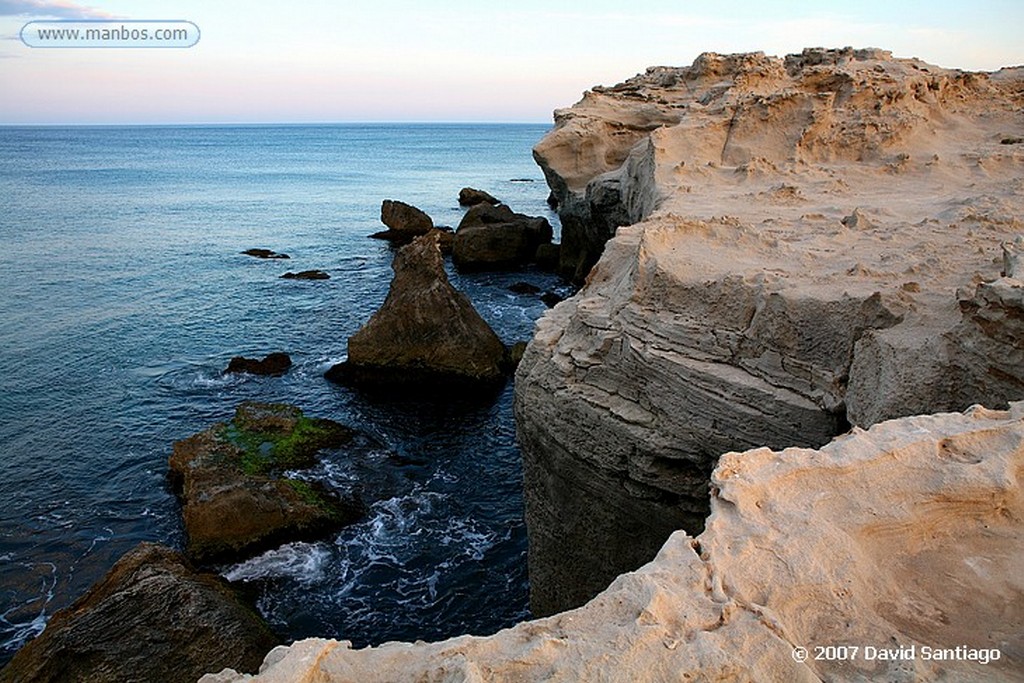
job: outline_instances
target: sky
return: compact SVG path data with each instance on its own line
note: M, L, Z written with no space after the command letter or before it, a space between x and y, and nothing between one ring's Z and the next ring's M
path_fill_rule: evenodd
M946 67L985 71L1024 63L1024 0L929 1L821 0L816 2L751 0L657 0L562 2L555 0L295 0L291 2L243 0L0 0L0 124L261 123L375 121L447 121L550 122L553 109L572 105L593 85L613 85L653 65L686 66L706 50L722 53L757 51L780 56L811 47L877 47ZM27 21L45 19L189 20L201 29L201 39L194 47L178 49L30 49L18 37Z

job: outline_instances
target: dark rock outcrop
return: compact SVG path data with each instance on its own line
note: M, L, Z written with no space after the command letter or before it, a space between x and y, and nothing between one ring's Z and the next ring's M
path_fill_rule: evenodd
M262 359L254 359L241 356L233 357L230 361L228 367L224 370L224 374L235 373L244 373L268 376L280 376L285 374L291 366L291 360L289 354L282 352L272 352Z
M560 245L551 243L546 243L538 245L535 255L534 260L536 264L540 269L551 272L557 271L559 267L561 250Z
M389 229L372 234L371 237L399 243L407 243L416 237L427 233L434 227L432 219L424 212L416 207L397 200L383 200L381 208L381 220Z
M504 350L503 344L487 323L481 318L465 295L457 291L447 280L436 234L432 233L416 239L397 253L392 266L395 273L385 302L363 327L348 339L348 360L331 368L326 375L331 381L358 386L365 389L434 391L440 388L490 388L501 384L504 378L501 367Z
M198 562L235 560L271 547L283 541L315 537L358 519L363 513L361 505L354 500L343 500L315 483L283 477L282 472L314 465L318 450L343 446L354 437L351 430L333 421L305 416L297 407L287 405L247 402L239 405L231 422L215 424L210 428L174 444L169 473L173 486L181 501L189 555Z
M522 266L533 260L540 245L550 243L552 238L552 228L544 217L532 217L516 213L506 205L477 204L468 210L456 231L453 252L453 263L461 270L491 270Z
M484 191L472 188L466 187L460 190L458 201L460 205L470 207L482 203L486 203L492 205L496 205L502 202L488 193Z
M541 289L537 286L527 282L518 282L511 285L507 288L510 292L527 295L540 293Z
M69 607L54 614L43 633L20 650L0 674L2 683L150 683L156 681L194 681L206 673L228 667L255 674L267 652L279 643L260 616L241 602L224 580L214 574L198 573L179 552L157 545L144 542L121 558L103 579Z
M241 252L243 254L264 259L288 259L291 257L287 254L275 252L269 249L261 248L251 248Z
M330 279L329 273L321 270L304 270L306 271L294 272L287 272L279 277L285 279L316 280L323 280Z

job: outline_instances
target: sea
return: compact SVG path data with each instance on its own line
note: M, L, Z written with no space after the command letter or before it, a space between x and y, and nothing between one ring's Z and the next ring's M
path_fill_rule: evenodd
M319 541L290 543L238 564L213 567L242 588L285 642L311 636L341 638L358 647L394 640L437 640L463 633L490 634L529 616L521 464L512 413L512 382L494 399L384 400L328 383L322 373L346 357L346 341L382 303L391 279L392 246L367 236L380 230L380 201L393 198L421 207L440 225L456 226L464 211L456 202L460 187L486 189L519 212L547 217L558 233L557 217L546 205L548 190L530 152L549 126L530 124L349 124L264 126L0 127L0 666L140 541L184 547L180 508L166 480L172 443L229 418L242 400L285 402L357 429L362 435L352 447L325 453L319 466L303 475L358 492L369 508L365 519ZM528 339L545 306L536 295L514 294L508 286L521 281L564 294L569 290L555 276L537 271L461 274L449 268L449 276L507 344ZM283 378L221 374L233 355L260 357L272 351L287 351L295 364ZM281 280L285 270L326 269L331 280ZM262 260L239 253L251 247L289 253L289 260Z

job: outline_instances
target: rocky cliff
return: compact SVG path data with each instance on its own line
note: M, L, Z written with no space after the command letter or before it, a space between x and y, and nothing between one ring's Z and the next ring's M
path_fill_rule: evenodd
M202 678L203 683L324 681L329 683L391 681L628 681L635 683L675 680L841 681L1024 681L1024 578L1017 569L1024 549L1020 476L1024 468L1024 402L1004 412L975 407L965 413L903 418L845 435L819 450L789 448L778 452L764 448L723 455L712 477L711 513L705 531L694 539L681 530L672 535L649 565L618 578L587 606L481 638L465 636L434 644L391 643L354 652L346 642L312 639L272 651L255 678L228 671ZM836 656L836 645L856 646ZM800 646L810 654L806 662L800 660Z
M556 127L534 150L559 201L563 220L563 270L581 274L598 251L605 250L581 292L543 317L516 376L516 414L525 467L532 603L536 613L545 614L580 605L622 572L648 561L676 527L699 533L707 508L708 476L720 453L757 447L821 446L853 425L864 427L888 418L984 404L994 408L1024 396L1024 281L1001 275L1024 209L1024 69L1007 69L990 75L947 70L877 50L810 50L786 57L704 54L687 68L655 68L612 88L596 88L570 109L556 112Z

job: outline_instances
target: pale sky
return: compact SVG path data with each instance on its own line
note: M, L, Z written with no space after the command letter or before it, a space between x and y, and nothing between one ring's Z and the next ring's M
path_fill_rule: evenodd
M759 51L781 56L811 46L881 47L901 57L916 57L941 66L981 71L1024 64L1024 0L931 1L820 0L816 2L619 0L559 3L555 0L408 0L263 2L252 0L0 0L0 124L411 121L551 122L552 109L572 105L590 86L615 84L653 65L687 66L701 53ZM48 17L189 20L203 31L198 45L185 49L32 49L17 38L25 22Z

